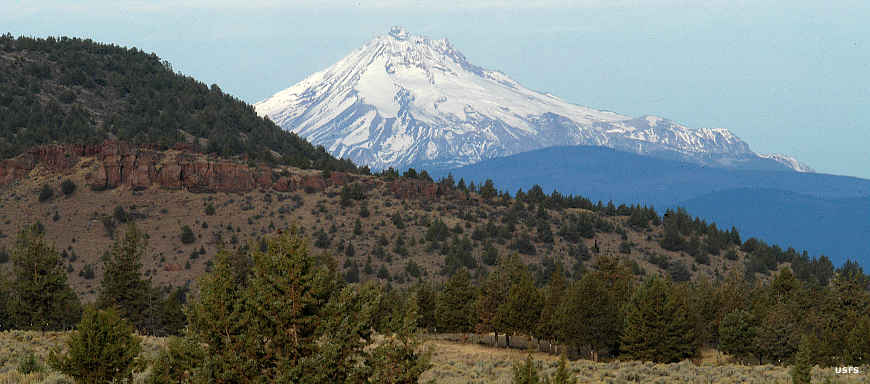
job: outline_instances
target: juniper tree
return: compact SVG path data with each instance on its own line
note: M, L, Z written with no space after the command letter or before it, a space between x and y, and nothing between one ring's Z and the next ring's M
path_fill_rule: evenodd
M133 333L134 329L130 323L120 317L118 313L111 309L105 311L87 308L77 329L69 338L67 342L68 351L64 355L60 355L57 351L52 352L49 358L49 364L55 369L75 379L77 383L98 384L113 382L132 382L132 374L136 360L141 350L141 339Z
M159 353L151 366L151 374L146 378L145 384L183 383L189 383L194 371L199 363L206 358L205 353L201 345L191 338L187 337L182 338L173 336L167 339L166 348Z
M419 352L422 346L422 340L416 336L420 325L419 321L421 308L416 304L420 302L415 291L410 294L398 314L393 316L389 329L388 337L370 352L367 357L371 369L368 380L369 383L402 384L414 384L418 382L421 375L431 367L429 351Z
M803 336L799 346L797 354L795 358L795 362L790 371L793 384L809 384L811 381L812 359L813 346L819 342L817 340L813 340L807 336Z
M791 307L784 303L779 303L768 309L761 319L755 336L753 345L764 361L780 364L791 360L798 348L800 340L800 331L797 317L799 314Z
M725 315L719 326L719 347L721 351L737 358L745 362L752 356L755 350L753 346L755 335L755 325L751 314L744 310L736 310Z
M563 300L566 288L566 283L561 264L556 264L556 267L551 276L549 283L544 291L541 315L536 327L535 334L538 338L552 342L557 340L560 333L560 329L564 322L560 317L561 314L559 309Z
M513 375L512 384L537 384L541 383L541 380L539 372L541 369L541 364L533 359L531 353L529 353L526 359L521 362L515 362L512 367Z
M544 383L547 384L576 384L577 380L572 371L568 366L568 362L565 354L563 353L560 358L560 360L556 370L554 373L545 378Z
M137 328L142 329L146 328L146 321L150 319L145 318L152 306L157 304L149 281L144 279L141 272L143 266L142 261L147 249L147 241L144 236L133 223L129 223L124 235L116 240L104 261L104 273L100 284L101 288L95 305L100 309L115 308L121 316L131 321ZM149 330L153 330L153 326Z
M639 288L628 304L625 311L625 327L621 339L621 349L627 357L638 360L661 362L675 362L693 356L696 351L694 330L690 321L686 299L682 292L673 289L670 282L657 278L652 278Z
M474 308L475 296L475 290L471 283L470 277L467 270L461 269L446 281L438 296L436 304L436 315L438 327L438 332L470 332L474 324L475 316Z
M7 309L11 327L19 329L44 330L53 330L68 329L78 322L81 314L81 306L78 298L68 284L66 272L55 248L47 243L41 230L35 225L22 230L19 234L12 252L14 278L10 285Z
M437 295L433 286L429 283L420 281L413 289L417 303L418 316L417 323L419 327L424 330L431 330L435 328L436 324L436 297Z
M598 271L586 274L568 290L558 310L559 330L564 342L579 350L588 350L593 360L597 360L597 356L614 353L618 348L623 326L623 320L616 295L608 286L604 275Z
M541 306L541 299L530 273L527 268L523 268L518 279L513 281L509 289L506 299L498 308L498 315L499 321L508 335L512 333L519 333L527 335L532 335L535 329L536 324L540 318Z
M486 280L482 283L480 294L475 305L477 316L477 323L476 328L477 332L494 332L494 344L497 344L498 334L507 329L500 308L507 300L512 282L517 281L521 272L525 268L517 254L502 258L492 272L487 275Z

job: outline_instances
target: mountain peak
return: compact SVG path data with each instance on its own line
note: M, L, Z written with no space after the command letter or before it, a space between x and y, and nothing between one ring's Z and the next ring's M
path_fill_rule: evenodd
M399 26L392 26L389 32L389 35L398 40L407 40L410 35L407 30L403 27Z
M603 146L644 154L667 154L702 163L732 164L748 157L756 157L747 144L726 130L693 129L656 116L632 117L572 104L552 95L532 91L503 73L473 65L445 39L435 40L411 33L403 27L395 26L387 34L376 37L335 64L255 105L257 112L271 119L280 126L324 147L336 157L346 157L375 169L421 166L440 168L460 166L491 158L557 145L586 145Z

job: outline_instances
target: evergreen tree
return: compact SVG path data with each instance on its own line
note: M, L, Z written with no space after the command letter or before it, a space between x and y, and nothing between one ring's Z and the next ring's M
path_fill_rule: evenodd
M158 302L160 306L157 310L159 311L158 317L158 321L152 332L156 336L179 335L187 325L187 319L184 308L186 293L186 289L182 288L176 288ZM159 297L156 291L152 291L151 297ZM154 307L153 303L149 306Z
M664 227L664 236L660 242L660 246L666 250L677 251L683 250L685 247L685 240L682 238L676 225L669 225L666 220Z
M674 290L670 283L659 278L652 278L640 287L626 308L625 328L621 340L621 348L627 357L638 360L661 362L675 362L693 356L696 351L694 330L690 321L688 311L687 298L679 291Z
M55 330L68 329L78 322L81 315L81 306L78 298L68 284L67 275L56 250L45 241L41 230L36 226L32 226L19 233L15 246L12 251L13 269L14 279L11 284L7 307L11 327L19 329L42 330Z
M870 343L867 342L870 340L870 314L866 314L855 323L853 328L849 333L846 340L844 351L844 361L849 364L857 366L867 365L870 361Z
M541 299L530 273L527 268L522 268L519 278L513 281L509 289L506 299L498 308L498 315L499 321L509 336L512 333L516 333L528 335L532 335L535 329L536 324L540 318L541 306Z
M192 376L199 362L206 358L203 348L195 341L188 337L182 338L173 336L168 338L167 343L167 347L159 353L152 365L152 369L151 373L146 380L146 384L183 383L189 383Z
M545 377L544 384L576 384L577 378L573 374L571 370L568 366L568 362L565 354L563 353L560 358L559 363L555 372L546 378Z
M779 303L768 309L766 314L762 317L759 326L755 335L754 346L763 360L772 363L782 364L791 360L797 350L800 340L799 331L799 327L796 316L800 315L796 313L794 308L790 308L787 304Z
M436 293L434 288L430 283L420 282L415 286L414 292L416 293L418 315L417 322L419 328L429 331L433 330L436 326Z
M804 336L800 344L797 354L795 358L795 362L790 371L793 384L808 384L811 382L812 356L813 341L809 336Z
M471 332L473 328L475 314L474 310L475 296L475 290L471 283L470 277L467 270L460 268L444 285L438 296L436 306L436 315L438 327L438 332Z
M535 335L540 339L551 341L556 341L560 333L561 326L566 322L559 316L563 314L559 310L565 294L566 286L565 278L560 264L556 264L556 268L552 274L548 285L545 290L541 312L541 316L537 324Z
M541 383L541 379L539 373L541 369L540 363L535 361L530 352L526 359L521 363L514 363L512 368L513 374L512 384L537 384Z
M487 179L484 184L480 186L480 195L484 200L489 201L497 196L498 192L495 187L493 182L491 179Z
M499 314L499 308L507 299L512 281L518 273L521 267L518 257L506 257L501 260L493 271L487 275L486 279L481 285L481 291L478 296L475 308L477 316L476 331L480 333L494 332L494 345L496 345L499 333L505 330L503 322Z
M150 282L141 278L142 260L147 249L147 243L143 233L131 222L123 236L117 239L109 252L104 264L104 272L99 293L96 304L99 309L115 308L120 316L131 321L135 327L141 330L148 328L149 333L155 329L153 322L150 327L146 327L146 321L153 320L146 317L152 307L156 306Z
M755 335L755 328L751 314L744 310L735 310L725 315L719 326L719 337L720 341L719 346L722 352L733 356L741 361L746 362L753 354L755 350L753 346Z
M597 356L613 354L618 349L620 337L624 323L616 295L608 286L604 276L600 271L586 274L567 291L566 296L559 309L559 318L561 322L559 329L562 334L563 341L578 350L589 351L591 360L597 360Z
M252 251L252 268L246 285L236 285L226 252L219 253L214 271L201 279L199 299L189 308L191 337L205 350L205 358L194 370L194 381L219 383L252 382L337 383L381 382L394 383L416 382L421 372L427 367L425 356L417 354L415 336L394 335L395 339L375 347L372 332L378 326L376 317L384 303L382 288L373 284L341 286L332 262L310 256L306 244L294 228L288 233L268 240L265 251ZM385 327L395 333L400 327ZM403 316L391 316L395 320Z
M196 344L203 346L205 359L198 365L204 370L211 373L215 382L225 383L238 382L247 377L256 377L258 373L256 362L245 359L245 354L250 354L253 347L246 347L245 333L247 330L248 316L243 296L244 287L235 281L235 273L229 261L231 252L223 250L217 253L213 271L200 279L200 296L188 308L188 316L190 323L190 334Z
M77 330L69 338L67 342L68 351L64 355L60 355L55 351L50 354L49 363L54 369L74 378L77 383L98 384L123 381L132 382L132 374L136 360L141 350L141 339L134 335L132 325L122 318L112 309L103 312L89 307L84 313Z
M417 384L420 376L431 367L429 351L418 353L422 345L421 339L416 336L418 330L420 308L416 305L419 301L415 293L411 293L407 299L406 304L398 316L394 316L389 328L392 335L374 349L370 355L372 370L368 383L402 384Z

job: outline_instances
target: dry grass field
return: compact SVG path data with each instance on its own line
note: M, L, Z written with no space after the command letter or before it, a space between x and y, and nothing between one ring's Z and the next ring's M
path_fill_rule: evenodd
M687 361L674 364L656 364L649 362L627 361L601 362L597 363L587 360L570 361L570 366L580 383L759 383L792 383L788 368L768 365L756 366L746 366L727 363L716 364L713 355L704 358L700 365ZM431 339L427 344L432 349L433 367L422 376L425 381L433 380L438 383L456 384L477 383L491 383L506 384L511 383L513 363L525 359L529 353L519 350L509 350L478 345ZM813 371L813 383L869 383L870 379L865 375L838 376L833 369L823 369L816 367ZM559 358L549 354L533 352L534 358L542 363L543 371L548 374L556 370Z
M699 365L686 361L674 364L657 364L633 361L597 363L585 360L572 361L570 365L580 383L792 383L787 368L767 365L761 366L744 366L732 364L716 364L714 356L710 355L703 358ZM466 344L432 338L426 342L426 347L431 350L433 367L422 376L421 383L465 384L470 383L511 383L512 364L526 358L528 352L470 344ZM66 334L57 332L37 332L8 331L0 333L0 384L49 384L72 383L71 379L49 369L45 363L50 351L63 345ZM833 369L821 369L817 367L813 371L813 383L870 383L866 374L858 375L837 375ZM152 360L165 345L165 340L161 338L145 337L143 345L143 358ZM543 371L549 373L555 370L558 360L556 356L534 352L533 357L542 363ZM38 372L24 374L19 371L22 362L32 352L41 368ZM148 374L148 370L136 374L134 383L142 383Z

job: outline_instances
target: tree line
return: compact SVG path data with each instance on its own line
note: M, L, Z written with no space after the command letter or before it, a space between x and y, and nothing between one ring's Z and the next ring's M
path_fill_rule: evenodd
M466 271L461 270L443 284L421 283L411 289L421 308L420 326L435 332L486 333L503 334L509 346L511 335L531 336L550 351L553 345L562 345L571 355L593 359L614 357L661 362L674 362L697 356L701 347L713 347L746 363L794 364L803 339L812 348L811 363L825 366L862 365L870 363L870 279L856 264L845 265L837 270L826 286L814 280L802 281L787 266L776 272L769 281L748 280L736 273L717 281L704 280L676 283L666 277L650 276L637 279L626 264L612 257L599 257L594 268L577 280L566 279L560 268L556 270L547 285L536 289L531 273L517 256L503 258L481 284L474 284Z

